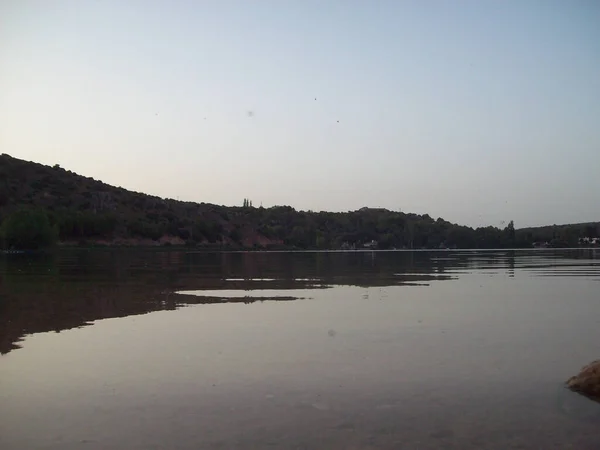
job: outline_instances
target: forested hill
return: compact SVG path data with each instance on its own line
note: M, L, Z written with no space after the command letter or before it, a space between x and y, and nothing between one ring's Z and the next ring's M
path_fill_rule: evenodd
M229 207L164 199L108 185L97 180L81 176L58 166L52 167L17 159L4 154L0 156L0 221L6 225L18 210L28 209L47 216L49 224L63 244L148 245L181 245L223 248L285 248L318 249L361 248L372 245L382 249L391 248L491 248L530 247L537 241L556 246L577 245L580 238L598 236L599 223L515 230L511 221L505 229L489 227L475 229L450 223L440 218L434 219L428 216L368 208L342 213L297 211L290 206L278 206L269 208L253 207L251 201L244 199L243 206ZM7 226L3 226L6 239Z

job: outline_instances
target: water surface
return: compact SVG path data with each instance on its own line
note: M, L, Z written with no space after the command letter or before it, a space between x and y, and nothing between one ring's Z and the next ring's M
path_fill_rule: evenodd
M35 258L13 255L0 260L0 445L1 449L164 449L245 449L268 448L301 449L529 449L600 449L600 405L563 389L563 381L589 361L600 358L600 254L597 250L464 252L202 253L100 250L67 252Z

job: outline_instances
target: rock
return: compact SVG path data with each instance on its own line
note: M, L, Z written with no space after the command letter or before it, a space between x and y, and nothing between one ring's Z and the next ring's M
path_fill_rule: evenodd
M593 362L582 368L579 374L572 377L566 382L566 386L570 389L583 395L589 398L600 402L600 359Z

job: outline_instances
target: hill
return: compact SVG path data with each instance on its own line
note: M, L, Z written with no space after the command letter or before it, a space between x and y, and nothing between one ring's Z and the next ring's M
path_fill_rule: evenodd
M221 248L283 248L316 249L362 248L373 246L380 248L487 248L530 247L536 242L545 242L557 246L577 245L579 238L599 236L599 223L568 225L515 230L512 222L504 229L493 227L472 228L451 223L440 218L434 219L429 216L369 208L342 213L298 211L289 206L277 206L269 208L253 207L249 200L244 199L244 206L230 207L165 199L111 186L97 180L79 175L56 165L52 167L17 159L3 153L0 157L0 222L4 222L19 209L30 208L45 212L51 225L57 231L61 244L68 245L181 245Z

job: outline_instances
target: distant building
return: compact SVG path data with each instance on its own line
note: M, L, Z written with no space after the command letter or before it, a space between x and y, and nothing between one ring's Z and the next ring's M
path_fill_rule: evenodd
M584 237L583 238L579 238L579 244L582 245L592 245L597 246L595 245L600 245L600 238L594 237L596 238Z
M549 247L549 243L547 242L534 242L533 245L534 248L545 248Z
M374 240L371 241L364 244L364 248L373 249L377 248L378 244L378 242Z

